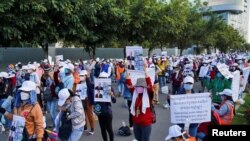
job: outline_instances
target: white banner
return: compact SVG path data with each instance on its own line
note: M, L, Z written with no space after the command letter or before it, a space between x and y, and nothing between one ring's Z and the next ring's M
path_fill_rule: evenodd
M233 101L234 101L238 100L240 89L240 73L237 69L237 71L233 72L233 76L231 88L232 90L232 97Z
M144 71L132 70L127 70L127 73L131 74L130 75L131 80L133 85L135 85L138 78L145 78L145 74ZM146 70L149 77L150 77L152 84L153 86L155 79L155 69L153 68L147 68Z
M95 82L94 81L95 85L95 94L94 92L95 99L94 97L95 102L111 102L111 95L110 97L109 93L111 90L111 80L110 78L106 79L98 79L98 78L94 80Z
M199 93L195 94L191 94L175 95L171 95L170 97L171 107L170 105L171 119L171 123L175 124L182 123L198 123L207 122L211 121L211 100L210 93Z
M245 89L248 82L248 78L250 70L250 67L246 67L248 68L243 68L243 75L244 77L243 82L244 80L242 88L240 92L243 92Z
M14 115L13 114L12 126L11 128L16 130L9 130L9 134L8 141L21 141L23 138L23 132L25 125L25 118L20 116Z
M128 65L131 64L133 65L135 70L143 70L143 63L144 65L143 56L143 48L140 46L127 46L126 49L126 57Z

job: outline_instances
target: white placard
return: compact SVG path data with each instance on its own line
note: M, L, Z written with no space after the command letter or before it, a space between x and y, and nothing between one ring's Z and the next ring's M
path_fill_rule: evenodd
M58 61L63 60L63 55L59 55L55 56L56 60L56 62L60 62Z
M195 94L191 94L175 95L171 95L170 97L171 107L170 105L171 115L171 123L177 124L180 123L198 123L207 122L211 121L211 100L210 93L199 93Z
M200 68L199 77L205 77L207 75L209 68L209 66L203 66Z
M95 90L94 95L95 99L94 97L95 102L111 102L111 95L110 97L109 93L111 90L111 80L110 78L106 79L101 79L97 78L94 80L95 86Z
M225 64L219 63L218 62L217 67L220 72L226 79L233 78L233 76L231 72L229 71L229 67Z
M145 78L145 74L144 71L131 70L127 70L127 73L131 74L130 75L131 80L133 85L135 85L138 78ZM155 79L155 69L153 68L146 68L147 73L151 80L153 86Z
M86 83L80 83L82 84L77 84L76 89L76 94L78 94L79 95L81 100L84 100L87 96L87 87Z
M12 129L16 129L14 130L9 130L9 134L8 141L21 141L23 138L23 132L25 125L25 118L20 116L14 115L13 116L12 125Z
M248 78L250 70L250 67L246 67L248 68L243 68L243 74L244 78L243 82L244 80L243 85L241 91L242 93L244 91L248 82Z
M233 77L231 86L232 92L232 97L233 101L234 101L238 100L240 89L240 71L236 70L238 71L233 72Z
M135 70L143 70L143 63L144 65L143 56L143 48L140 46L127 46L126 49L126 57L128 65L131 64L134 66Z

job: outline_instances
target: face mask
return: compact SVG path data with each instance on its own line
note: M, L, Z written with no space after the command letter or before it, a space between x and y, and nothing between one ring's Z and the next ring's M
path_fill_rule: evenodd
M29 93L23 92L20 93L21 99L21 100L25 101L23 100L28 100L30 97Z
M84 76L80 76L80 81L85 81L85 77Z
M144 89L144 87L136 87L136 92L139 94L143 93Z
M187 90L192 90L193 86L192 84L184 84L184 89Z

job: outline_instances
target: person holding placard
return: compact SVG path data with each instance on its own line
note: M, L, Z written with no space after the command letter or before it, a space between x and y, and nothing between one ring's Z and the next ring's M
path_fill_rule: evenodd
M24 140L28 140L29 139L33 141L42 141L42 140L44 133L43 115L42 110L40 106L37 101L36 86L35 82L29 81L24 81L22 85L18 90L18 92L15 97L14 107L16 108L16 116L20 116L25 118L25 127L23 136ZM9 120L13 120L14 114L7 112L4 108L0 108L0 113L4 114ZM16 128L14 126L14 124L12 128Z
M194 81L194 80L191 76L188 76L184 78L183 82L184 84L183 83L183 88L177 93L179 94L190 94L194 93L193 87ZM187 132L191 135L189 136L196 137L198 125L197 123L191 123L189 126L189 132ZM184 123L182 124L178 124L183 130L185 125Z
M138 78L136 83L133 87L132 82L130 77L128 73L126 79L126 83L132 95L132 103L130 109L131 109L131 113L133 116L133 120L134 126L133 124L134 135L137 141L148 141L150 140L151 128L152 123L154 123L154 114L152 110L152 106L153 95L154 95L152 83L150 77L147 75L145 67L144 69L145 75L145 78Z
M234 114L234 103L232 97L232 90L230 89L224 89L222 93L221 91L219 94L222 100L222 102L219 106L219 110L218 108L217 110L213 104L211 110L212 108L213 114L216 118L217 117L218 124L221 125L231 125L233 120Z
M95 124L93 111L94 99L94 84L91 82L90 77L90 70L88 73L86 70L82 70L79 75L80 77L80 83L77 85L76 90L76 94L79 94L82 101L85 113L85 121L86 123L83 130L88 131L88 126L87 119L89 122L91 130L87 133L90 135L93 135L94 133Z

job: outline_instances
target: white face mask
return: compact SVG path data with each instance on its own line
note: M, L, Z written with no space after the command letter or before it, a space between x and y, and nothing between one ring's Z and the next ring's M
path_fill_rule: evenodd
M21 99L22 100L28 100L30 97L29 93L23 92L20 93Z
M84 76L80 76L80 81L85 81L85 77Z

